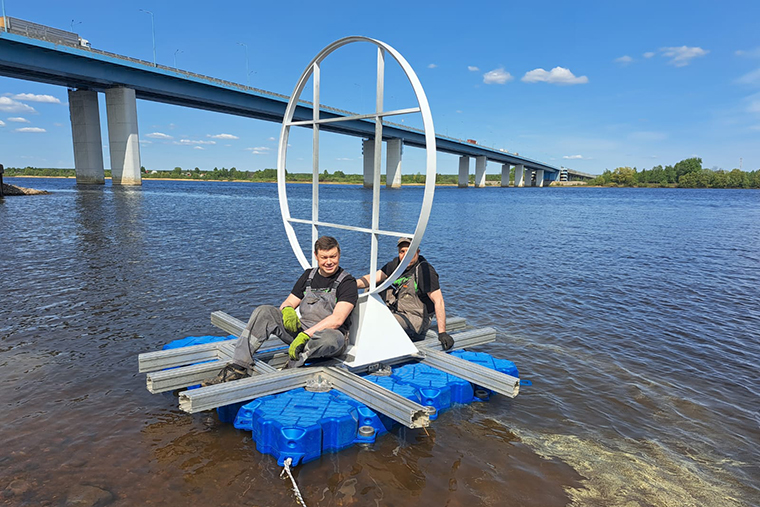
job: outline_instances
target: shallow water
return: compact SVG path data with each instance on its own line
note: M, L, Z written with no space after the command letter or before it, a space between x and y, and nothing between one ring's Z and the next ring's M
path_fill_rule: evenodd
M439 188L422 252L440 271L448 314L466 317L472 326L495 326L501 333L488 352L515 361L523 377L533 381L513 400L496 396L489 403L454 407L425 431L398 429L368 448L354 447L295 468L295 476L308 505L459 505L722 506L760 505L760 378L760 192L735 190L625 189L473 189ZM136 356L177 338L221 333L210 325L209 312L220 309L244 320L255 305L281 302L300 270L284 233L274 184L145 181L141 188L77 187L71 179L7 179L9 183L54 191L50 196L10 197L0 203L0 498L9 505L61 505L91 485L111 493L112 505L149 504L296 505L273 457L256 452L250 434L219 423L215 413L189 415L178 411L176 394L149 395ZM323 219L367 226L369 192L357 187L324 185L320 188ZM423 189L406 187L400 191L383 191L382 228L413 231ZM368 270L369 244L365 236L324 229L341 239L344 267L357 274ZM303 217L311 210L309 185L291 185L289 191L292 215ZM394 244L382 241L380 251L390 258Z

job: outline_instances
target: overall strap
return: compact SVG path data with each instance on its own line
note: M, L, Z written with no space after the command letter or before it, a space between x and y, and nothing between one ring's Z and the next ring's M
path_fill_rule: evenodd
M341 282L348 276L348 274L345 270L341 272L341 274L334 281L330 289L330 291L336 291Z
M307 290L311 288L312 283L313 279L316 274L318 270L318 268L313 268L310 273L308 278L306 282L306 288Z

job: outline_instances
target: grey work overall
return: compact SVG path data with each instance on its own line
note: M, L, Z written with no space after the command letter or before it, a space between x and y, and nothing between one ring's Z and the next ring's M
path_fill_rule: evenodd
M420 263L418 263L413 272L408 278L398 278L386 293L386 303L403 329L414 341L423 339L430 325L431 317L426 306L417 293Z
M273 335L289 345L301 331L308 329L332 314L337 302L337 288L349 273L343 271L328 289L315 289L311 287L313 279L319 269L314 267L309 276L299 308L301 315L301 328L293 333L286 330L283 324L281 311L272 305L262 305L254 310L243 333L237 340L233 357L233 363L248 369L253 367L253 356L263 342ZM347 334L337 329L325 329L314 333L296 362L291 361L289 367L301 366L307 359L313 359L338 356L346 348Z

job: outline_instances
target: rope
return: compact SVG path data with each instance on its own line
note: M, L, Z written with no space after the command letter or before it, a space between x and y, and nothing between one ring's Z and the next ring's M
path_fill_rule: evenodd
M280 475L282 479L286 472L292 483L294 492L294 493L299 504L303 506L303 507L307 507L300 492L295 480L292 475L290 468L290 464L292 463L292 458L287 458L284 462L284 467Z

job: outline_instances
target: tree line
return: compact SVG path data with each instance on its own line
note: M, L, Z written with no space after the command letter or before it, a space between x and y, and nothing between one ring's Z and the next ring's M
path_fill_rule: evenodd
M639 171L634 167L619 167L611 171L606 169L603 174L589 181L587 185L629 187L663 187L696 188L760 188L760 170L746 172L739 169L734 169L730 171L702 168L702 158L695 157L683 160L672 166L654 166L651 170L643 169Z

